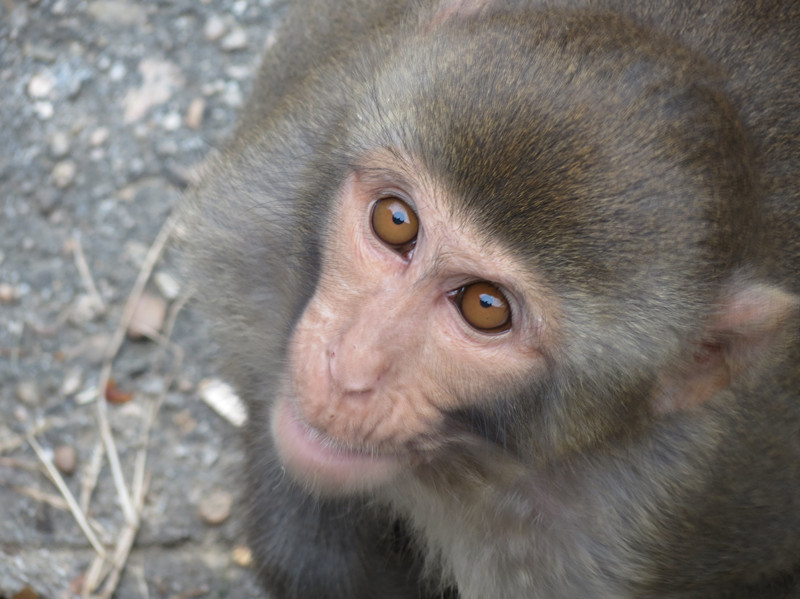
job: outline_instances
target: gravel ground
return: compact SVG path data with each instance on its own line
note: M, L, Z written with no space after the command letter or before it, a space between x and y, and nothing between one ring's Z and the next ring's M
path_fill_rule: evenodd
M282 13L279 0L159 0L0 0L0 382L0 599L18 596L64 598L80 593L95 552L32 447L38 441L45 456L55 456L68 488L84 507L99 540L109 551L123 534L124 518L107 459L101 455L96 392L103 358L149 248L207 153L222 142L248 89L261 50L268 45ZM105 395L122 403L106 406L127 486L133 485L134 465L150 408L163 396L148 442L149 483L139 531L115 597L260 597L241 551L242 536L236 510L236 469L241 457L235 426L199 398L203 380L214 376L214 346L190 301L177 314L170 344L126 338L112 365L116 388ZM188 289L180 280L177 251L167 246L147 286L148 308L135 321L168 330L172 311L181 306ZM96 486L86 482L99 464Z

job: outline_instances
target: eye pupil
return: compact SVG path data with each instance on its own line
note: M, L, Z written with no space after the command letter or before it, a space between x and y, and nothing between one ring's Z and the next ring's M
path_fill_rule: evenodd
M377 201L372 208L371 223L373 231L380 240L402 254L411 250L416 241L419 228L419 224L417 216L407 203L395 196L387 196Z
M489 308L495 305L495 299L487 294L480 294L480 304L482 308Z

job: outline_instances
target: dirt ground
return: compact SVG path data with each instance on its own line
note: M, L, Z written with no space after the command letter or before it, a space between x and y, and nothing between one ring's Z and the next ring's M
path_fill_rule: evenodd
M102 441L102 423L107 420L128 497L135 496L142 480L147 484L133 550L116 561L124 566L114 597L262 597L247 566L236 502L237 467L241 458L236 426L201 399L202 381L214 377L214 347L180 277L178 253L170 242L160 255L154 242L203 158L223 141L247 92L262 49L268 46L282 14L282 2L266 0L0 0L0 439L0 599L35 596L61 599L85 593L90 580L107 585L106 596L115 585L87 573L97 554L89 539L111 556L129 533L124 513L137 505L121 500L120 483L115 484L108 440ZM159 329L162 336L135 341L126 336L112 362L113 387L104 395L120 403L98 405L97 390L124 311L141 269L148 275L146 291L151 307L133 320ZM90 531L85 533L53 479L62 478ZM135 473L145 450L147 459L143 478ZM46 465L55 459L59 478L47 474ZM149 257L159 257L153 269L146 269Z

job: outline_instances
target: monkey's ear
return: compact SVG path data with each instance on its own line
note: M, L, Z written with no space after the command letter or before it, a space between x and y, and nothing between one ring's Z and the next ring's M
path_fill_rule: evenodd
M761 366L764 360L770 357L773 352L780 350L797 334L795 317L800 309L800 298L776 286L758 283L736 284L736 288L724 299L712 332L719 340L727 355L727 360L734 380Z
M696 351L668 374L662 377L654 408L657 413L666 413L699 405L729 387L757 380L762 371L797 333L797 316L800 311L800 298L774 285L737 281L721 299L718 311L704 337L696 345Z
M437 8L431 23L432 26L436 26L447 21L454 19L466 19L478 16L490 7L491 3L486 0L442 0Z

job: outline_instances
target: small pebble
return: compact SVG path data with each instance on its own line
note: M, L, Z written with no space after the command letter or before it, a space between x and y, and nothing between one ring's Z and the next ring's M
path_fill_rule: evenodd
M237 82L231 81L226 84L225 89L222 95L222 101L228 106L232 108L238 108L243 102L243 95L240 87Z
M247 568L251 567L253 559L251 550L247 546L239 545L234 547L232 554L232 560L238 567Z
M27 89L28 95L33 99L42 99L48 97L54 89L56 82L55 78L50 72L44 72L33 75L28 82Z
M235 51L244 49L247 45L247 36L245 31L240 28L236 28L229 33L221 40L220 45L221 48L226 51Z
M181 288L179 282L170 273L163 271L159 271L154 276L154 283L163 297L171 301L176 299L180 296Z
M16 406L13 412L15 420L21 423L26 423L29 419L28 412L21 406Z
M129 2L122 0L94 0L89 2L86 11L90 16L101 23L116 26L132 26L146 21L146 9L137 3Z
M127 75L127 70L124 64L117 62L112 65L108 72L109 79L112 81L117 82L121 81Z
M108 139L110 135L110 130L106 127L99 127L91 133L89 138L89 142L92 147L97 147L105 143Z
M18 384L16 390L16 395L19 401L29 406L34 406L38 404L40 400L40 397L37 385L34 381L23 381Z
M34 111L41 120L49 120L54 114L54 108L52 103L47 101L38 101L34 103L33 108Z
M202 124L206 104L203 98L194 98L191 102L187 110L185 121L186 126L192 129L199 129Z
M251 79L253 72L253 68L249 65L231 65L225 68L225 73L229 78L241 81Z
M116 383L115 379L109 379L107 385L106 384L105 398L109 403L116 404L126 404L134 398L134 393L122 390Z
M54 452L53 461L58 470L62 473L70 476L75 470L77 462L77 457L75 449L71 446L67 445L59 445Z
M87 294L82 294L74 301L70 309L69 318L72 323L78 326L83 326L91 322L96 318L103 313L103 306L99 304L96 298Z
M54 167L51 174L54 183L58 188L63 189L70 186L74 181L77 170L77 164L71 160L64 160L57 163Z
M57 159L62 158L68 154L70 150L70 141L69 137L66 133L59 131L54 134L50 142L50 152L53 157Z
M15 303L19 299L20 295L19 290L13 286L9 284L4 283L0 285L0 303L9 305Z
M235 426L240 427L247 421L247 413L244 404L235 391L230 385L219 379L209 378L200 382L198 386L198 392L202 400L221 416Z
M170 112L163 117L162 123L162 127L167 131L174 131L180 128L182 123L182 119L179 113L175 112Z
M199 508L199 514L206 523L213 525L218 525L222 523L230 517L233 501L233 497L230 493L223 491L215 491L201 501Z
M138 70L142 78L140 87L129 89L123 100L124 111L123 120L124 124L132 124L138 122L155 106L166 103L172 96L175 91L184 85L184 78L178 66L169 61L150 58L143 58L139 64Z
M233 4L231 11L237 16L241 16L246 12L248 5L247 0L236 0Z
M222 18L216 15L212 15L206 22L204 28L204 35L206 39L211 42L214 42L221 38L226 32L227 28Z
M97 69L103 72L107 71L111 66L111 59L106 55L101 55L96 59L95 65Z
M80 369L74 369L69 371L62 382L60 389L61 394L67 397L75 394L79 390L82 383L82 373Z
M161 298L144 292L135 309L127 330L128 336L133 339L140 339L146 337L154 332L159 332L163 326L166 315L167 303Z

